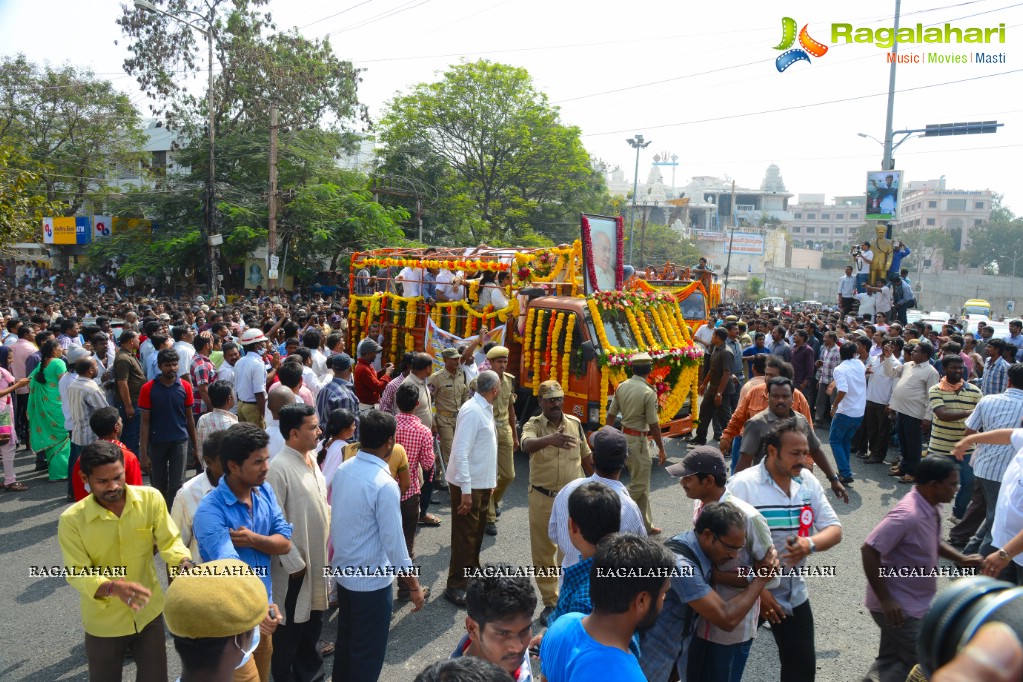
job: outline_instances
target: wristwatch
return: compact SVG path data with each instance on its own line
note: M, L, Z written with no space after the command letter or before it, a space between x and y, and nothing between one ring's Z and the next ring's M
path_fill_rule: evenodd
M998 549L997 556L1001 559L1008 562L1012 560L1012 557L1002 549Z
M814 541L812 538L808 538L809 548L809 553L813 555L816 551L816 546Z
M827 477L828 482L834 482L839 480L839 475L835 474L832 475Z

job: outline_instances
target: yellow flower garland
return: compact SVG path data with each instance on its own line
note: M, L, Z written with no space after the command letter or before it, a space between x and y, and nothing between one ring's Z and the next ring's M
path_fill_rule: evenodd
M609 368L605 366L601 368L600 402L598 406L599 412L599 417L598 421L601 426L606 425L606 412L608 405L608 399L610 379L610 375Z
M559 360L563 360L562 356L557 352L560 346L558 342L564 325L566 316L564 312L558 312L555 320L555 324L553 332L548 342L548 346L551 350L551 365L547 368L548 379L555 379L559 376L558 367Z
M406 302L406 315L405 326L408 328L416 328L416 322L418 303L417 299L411 299Z
M530 385L535 396L538 392L540 369L542 366L540 347L542 340L542 335L540 332L543 328L546 311L542 310L538 310L535 320L536 324L536 333L533 340L533 366L534 370Z
M562 376L562 387L567 393L570 379L570 370L572 355L572 343L576 320L576 315L572 312L568 317L566 324L566 333L565 338L561 372Z
M398 331L397 327L393 327L391 335L390 356L391 361L398 358L398 354L397 350L398 346Z
M409 333L405 333L405 352L415 352L415 339L413 335Z
M527 314L525 333L522 344L522 349L524 368L530 380L525 385L531 385L532 377L528 374L531 367L535 373L536 369L532 364L532 356L530 352L533 330L533 322L535 313L535 309L530 308Z

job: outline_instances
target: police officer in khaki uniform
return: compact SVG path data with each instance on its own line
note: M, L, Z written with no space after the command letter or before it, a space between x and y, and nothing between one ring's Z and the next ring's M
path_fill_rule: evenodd
M433 424L439 440L442 460L446 468L451 447L458 410L469 397L469 388L464 373L460 367L460 356L457 349L449 347L442 350L440 356L444 363L444 368L436 371L426 381L432 393L436 413Z
M529 488L529 522L532 562L533 566L551 571L551 576L537 577L536 581L542 596L544 609L539 618L544 624L558 600L556 571L561 562L557 545L550 540L548 528L555 498L564 485L576 479L593 474L593 460L580 419L562 412L564 392L558 381L549 380L540 384L538 391L541 414L530 419L522 428L521 447L530 457Z
M515 477L514 462L514 452L519 448L515 410L515 377L505 371L508 365L509 351L505 346L496 346L486 353L492 370L496 372L500 380L500 392L493 406L498 445L498 471L497 484L490 501L485 531L489 535L496 535L497 508L506 490Z
M606 424L613 425L620 413L622 420L622 430L627 439L629 450L628 466L631 478L628 488L630 495L642 511L648 534L657 536L662 530L653 526L649 497L652 462L648 439L652 438L657 447L659 463L663 466L667 460L659 425L657 398L655 390L646 380L652 368L652 359L646 352L633 355L631 359L632 376L617 387L606 416Z

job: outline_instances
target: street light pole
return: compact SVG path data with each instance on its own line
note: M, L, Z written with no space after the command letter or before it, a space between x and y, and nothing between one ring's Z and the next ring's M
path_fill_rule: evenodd
M885 134L884 147L884 156L882 162L882 171L894 170L893 149L893 123L896 70L896 58L898 41L893 41L891 52L891 58ZM900 16L901 0L895 0L895 11L893 31L893 35L898 35Z
M640 150L650 145L652 141L644 141L644 137L640 134L636 134L634 138L627 139L627 141L636 151L635 171L634 180L634 188L632 200L629 242L629 265L635 265L633 262L634 250L634 240L635 218L638 188L638 177L639 155Z
M134 0L134 5L137 9L162 15L179 22L205 35L208 43L208 90L207 94L208 120L209 164L204 206L203 240L206 246L209 263L209 279L208 284L210 292L215 299L218 294L218 267L216 253L218 244L222 243L222 238L216 234L215 215L216 206L215 193L215 120L214 97L213 56L214 49L213 19L189 10L183 10L179 13L191 14L200 18L207 24L205 28L196 25L174 14L158 8L147 0Z

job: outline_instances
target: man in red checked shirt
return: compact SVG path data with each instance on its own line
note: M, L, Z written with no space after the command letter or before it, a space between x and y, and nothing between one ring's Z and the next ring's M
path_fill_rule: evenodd
M140 464L135 454L124 444L119 439L123 426L122 420L116 408L108 406L95 411L90 418L90 427L100 440L109 441L121 448L124 460L125 480L126 485L142 486L143 482ZM80 466L77 460L70 475L75 503L81 500L90 494L80 473Z
M383 391L389 382L393 368L393 364L389 363L378 373L373 367L373 363L382 348L374 339L366 339L360 343L357 350L358 358L354 371L354 389L360 403L359 408L360 414L375 408L379 402Z

